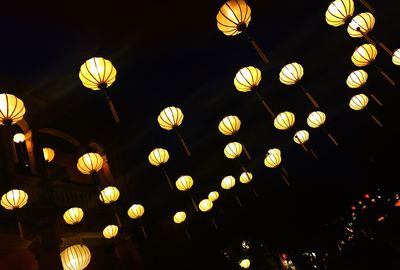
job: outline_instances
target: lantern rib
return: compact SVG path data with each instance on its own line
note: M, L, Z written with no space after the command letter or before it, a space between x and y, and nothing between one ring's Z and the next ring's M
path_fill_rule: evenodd
M97 80L90 70L88 66L88 61L86 61L85 64L86 70L87 68L88 73L93 80L90 80L92 79L85 77L83 74L83 77L87 79L93 84L97 86L99 86L97 85L101 82ZM97 71L97 67L96 65L96 69ZM94 62L96 63L95 60Z

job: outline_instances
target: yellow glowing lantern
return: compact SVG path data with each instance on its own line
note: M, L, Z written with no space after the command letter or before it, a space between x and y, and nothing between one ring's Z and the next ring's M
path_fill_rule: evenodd
M356 48L351 58L351 59L355 66L362 67L366 66L369 64L376 58L378 52L376 48L373 44L366 43Z
M172 130L172 129L181 125L183 120L184 115L183 114L181 109L173 106L169 106L162 110L159 115L157 119L159 124L161 128L168 130Z
M248 92L252 90L257 86L258 86L261 80L261 72L259 69L252 66L246 66L248 67L241 68L236 74L234 80L234 84L237 90L241 92Z
M368 73L361 69L360 69L352 72L351 72L347 78L346 83L350 88L358 88L363 86L367 81L368 77Z
M0 124L5 125L9 125L14 124L20 120L24 118L23 117L26 111L25 108L23 101L11 94L3 93L1 94L0 95Z
M367 34L367 33L373 29L375 23L375 19L371 12L363 12L352 18L352 19L348 26L347 30L350 36L356 38L362 37Z
M86 245L80 244L77 244L70 246L63 250L60 254L62 265L64 270L82 270L87 267L90 262L91 258L91 254L89 249Z
M324 112L320 111L314 111L309 114L307 118L307 125L312 128L317 128L324 124L326 120L326 116Z
M183 223L186 219L186 213L184 211L180 211L176 213L175 214L173 217L173 221L177 224Z
M101 201L106 204L109 204L115 202L119 199L120 193L118 189L116 187L112 186L108 186L101 191L99 196L100 200Z
M169 154L167 150L162 148L155 148L155 149L151 151L148 157L149 163L155 166L158 166L166 163L169 159Z
M92 90L100 90L109 87L116 79L116 75L117 71L113 65L110 61L101 57L94 57L89 59L83 64L82 64L80 68L79 77L83 85L88 88Z
M212 201L212 202L216 201L219 197L219 195L218 191L211 191L208 195L208 199Z
M108 239L114 238L118 233L119 229L117 225L110 225L106 226L103 230L103 236Z
M277 154L268 154L264 160L264 163L266 167L271 168L275 168L280 165L281 161L281 155Z
M238 157L239 157L242 152L243 147L241 146L243 145L238 142L233 142L229 143L225 146L224 151L225 156L230 159L234 159Z
M400 48L398 49L396 49L393 54L392 58L392 62L396 65L400 65Z
M99 172L102 168L103 164L103 160L101 156L97 153L87 153L82 156L78 159L77 166L78 170L83 174L89 175L95 172Z
M232 176L226 176L222 179L221 183L221 187L224 189L230 189L234 187L235 185L235 178Z
M237 116L233 115L231 115L223 118L220 122L218 126L219 131L224 135L232 135L239 131L241 125L241 121L240 120Z
M177 189L181 191L186 191L190 189L193 185L193 180L191 176L187 175L183 175L178 178L175 184L176 184Z
M16 143L21 143L25 141L25 135L22 133L16 133L15 135L14 133L13 140Z
M246 269L250 267L250 260L248 259L242 259L239 263L239 264L241 268Z
M28 200L28 194L26 193L22 190L17 189L13 189L4 194L1 199L1 204L6 210L10 210L19 209L26 205Z
M293 138L294 142L298 144L303 144L309 140L309 132L306 130L300 130L296 132Z
M218 13L216 17L218 29L226 35L229 36L234 36L239 34L247 28L251 20L251 10L244 0L229 0L223 4L220 8Z
M47 147L42 149L44 158L45 161L49 163L54 159L55 155L55 151L52 149Z
M253 177L253 175L249 172L244 172L240 175L239 180L240 182L244 184L250 183Z
M133 204L128 210L128 216L133 219L135 219L139 218L143 215L145 210L144 207L140 204Z
M285 111L280 113L275 117L274 122L275 129L276 128L280 130L286 130L293 126L295 122L295 115L292 113L288 111Z
M272 148L267 151L268 154L272 154L275 155L275 154L280 156L281 155L281 151L277 148Z
M336 0L332 2L331 3L326 11L325 16L326 22L330 25L336 27L345 24L347 19L351 17L353 15L354 11L354 4L353 0Z
M199 208L202 212L206 212L210 210L213 206L213 202L209 199L205 199L201 200L199 204Z
M365 108L367 105L369 100L367 96L366 95L361 93L361 94L354 95L350 100L349 105L350 108L357 111L357 110L361 110Z
M70 225L73 225L79 223L83 219L84 213L81 207L73 207L65 211L64 215L63 213L63 218L66 223Z
M292 85L298 82L302 78L304 74L304 70L302 66L298 63L294 62L284 66L281 70L279 74L279 79L281 83L288 85Z

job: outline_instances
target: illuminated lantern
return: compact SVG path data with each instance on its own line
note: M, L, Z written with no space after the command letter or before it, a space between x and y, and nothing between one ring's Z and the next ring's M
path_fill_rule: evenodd
M234 84L237 90L241 92L248 92L252 90L259 85L259 84L261 80L261 72L259 69L252 66L246 66L248 67L241 68L236 74L234 80Z
M352 18L352 19L348 26L347 30L350 36L356 38L362 37L367 34L367 33L373 29L375 23L375 19L371 12L363 12L356 16Z
M144 213L144 211L145 211L143 206L139 204L133 204L128 210L128 216L133 219L137 219L141 217Z
M300 130L296 132L293 138L294 142L298 144L303 144L309 140L309 132L305 130Z
M212 202L216 201L219 197L219 193L216 191L211 191L208 195L208 199L212 201Z
M357 111L357 110L361 110L365 108L367 105L369 100L367 96L366 95L361 93L361 94L354 95L350 100L349 105L350 108Z
M171 107L167 107L161 111L157 119L159 124L161 128L168 130L171 130L181 125L183 120L184 116L180 108L175 107L173 106L169 106Z
M238 157L239 157L242 152L243 147L242 146L239 142L230 142L232 143L228 143L224 149L224 153L226 157L230 159L234 159Z
M366 66L369 64L376 58L378 52L375 46L372 44L367 43L357 47L354 52L351 58L351 59L355 66L362 67Z
M186 191L190 189L193 185L193 180L191 176L187 175L183 175L178 178L175 184L176 184L177 189L181 191Z
M272 148L268 150L267 153L270 154L275 154L280 156L281 155L281 151L277 148Z
M23 117L26 111L25 108L23 101L11 94L4 93L0 93L0 124L5 125L10 125L14 124L20 120L24 118Z
M99 196L100 200L101 201L106 204L109 204L117 201L120 195L120 193L118 189L116 187L112 186L108 186L101 191Z
M347 19L351 17L353 17L352 16L354 12L354 4L353 0L336 0L332 2L331 3L325 13L325 19L328 24L335 27L345 24Z
M235 185L235 178L232 176L227 176L223 178L221 182L221 187L224 189L230 189L234 187Z
M223 118L220 122L218 126L219 131L224 135L232 135L239 131L241 125L241 121L240 120L237 116L233 115L231 115Z
M251 10L244 0L229 0L223 4L220 8L218 13L216 17L218 29L223 33L228 36L234 36L239 34L247 28L251 20Z
M248 172L244 172L240 175L239 180L240 182L244 184L250 183L253 177L254 176L250 173Z
M22 190L17 189L13 189L4 194L1 198L1 204L6 210L10 210L19 209L26 205L28 200L28 194L26 193Z
M175 214L173 217L173 221L177 224L183 223L186 219L186 213L184 211L180 211L176 213Z
M74 207L69 209L64 213L63 218L64 220L67 224L72 225L79 223L83 219L84 213L82 209L78 207Z
M158 166L166 163L169 159L169 154L167 150L162 148L155 148L155 149L151 151L148 157L149 163L155 166Z
M264 163L266 167L271 168L275 168L280 165L281 161L281 156L277 154L268 154L264 160Z
M207 199L202 199L204 200L201 200L199 204L199 208L202 212L206 212L210 210L213 206L213 204L211 200Z
M398 49L396 49L393 54L392 58L392 62L396 65L400 65L400 48Z
M99 172L102 168L103 164L103 160L101 156L97 153L86 153L78 159L77 166L78 170L83 174L89 175L95 172Z
M239 263L239 264L241 268L246 269L250 267L250 260L248 259L242 259Z
M286 85L292 85L298 82L302 78L304 74L304 70L303 67L298 63L294 62L284 66L281 70L279 74L279 78L280 82Z
M22 133L16 133L15 135L14 133L13 140L16 143L21 143L25 141L25 135Z
M117 225L110 225L106 226L103 230L103 236L108 239L114 238L118 233L119 229Z
M80 68L79 77L83 85L88 88L92 90L99 90L109 87L116 79L116 75L117 71L110 61L101 57L93 57L83 63Z
M346 83L350 88L358 88L363 86L367 81L368 77L368 73L361 69L351 72L347 78Z
M49 163L54 159L55 155L55 151L53 149L46 147L48 148L43 148L42 150L43 152L44 160Z
M279 130L286 130L293 126L295 121L295 115L292 113L288 111L283 111L285 112L280 113L275 117L274 122L274 126Z
M63 250L60 254L62 265L64 270L82 270L87 267L90 262L91 258L91 254L89 248L86 246L82 244L75 244Z
M324 124L326 120L326 114L321 111L314 111L309 114L307 118L307 125L312 128L317 128Z

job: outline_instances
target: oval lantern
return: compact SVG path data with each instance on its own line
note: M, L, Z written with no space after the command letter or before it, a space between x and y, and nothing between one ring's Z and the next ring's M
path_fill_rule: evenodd
M25 141L25 135L22 133L16 133L15 135L14 133L13 140L16 143L21 143Z
M281 161L281 156L277 154L268 154L264 160L264 163L266 167L271 168L275 168L280 165Z
M212 202L216 201L219 197L219 195L218 191L211 191L208 195L208 199L212 201Z
M350 36L356 38L362 37L373 29L375 23L375 19L371 12L363 12L352 18L352 19L348 26L347 30Z
M249 172L244 172L240 175L239 180L240 182L244 184L250 183L253 177L253 175Z
M357 47L354 52L351 58L353 64L359 67L363 67L366 66L376 58L378 52L375 46L372 44L367 43Z
M103 230L103 236L108 239L114 238L118 233L119 229L117 225L110 225L106 226Z
M105 88L109 87L116 79L116 74L117 72L111 61L101 57L94 57L89 59L82 64L80 68L79 77L83 85L88 88L92 90L100 90L104 87Z
M230 159L234 159L238 157L239 157L242 152L243 147L241 146L243 145L238 142L233 142L229 143L225 146L224 151L225 156Z
M176 213L175 213L173 217L173 221L177 224L183 223L186 219L186 213L184 211L180 211Z
M199 208L202 212L206 212L210 210L213 206L213 202L211 200L207 199L202 199L204 200L201 200L199 204Z
M45 161L49 163L54 159L55 155L55 151L52 149L47 147L42 149L44 158Z
M314 111L309 114L307 118L307 125L312 128L317 128L324 124L326 120L326 114L321 111Z
M358 88L363 86L367 81L368 77L368 73L361 69L360 69L350 73L346 80L346 84L351 88Z
M267 153L270 154L275 154L280 156L281 155L281 151L277 148L272 148L268 150Z
M4 93L0 93L0 124L5 125L9 125L14 124L22 119L23 119L25 112L26 112L24 104L22 100L11 94Z
M100 191L99 200L106 204L109 204L118 200L120 195L120 193L118 189L116 187L112 186L109 186Z
M63 218L66 223L70 225L73 225L79 223L83 219L84 213L81 207L73 207L65 211L64 215L63 213Z
M169 159L169 154L167 150L162 148L155 148L155 149L151 151L148 157L149 163L155 166L158 166L166 163Z
M1 205L7 210L12 210L21 208L27 204L28 198L28 194L26 193L22 190L17 189L13 189L4 194L1 199Z
M332 2L331 3L325 13L325 19L328 24L332 26L337 27L346 23L346 20L352 16L354 12L354 4L353 0L336 0Z
M218 126L219 131L224 135L232 135L239 131L241 125L241 121L240 120L237 116L233 115L231 115L223 118L220 122Z
M97 153L86 153L78 159L77 166L78 170L83 174L89 175L94 172L97 172L101 170L103 165L103 160L101 156Z
M81 270L87 267L90 262L91 258L91 254L89 248L86 246L82 244L77 244L70 246L63 250L60 254L62 265L64 270Z
M133 219L136 219L141 217L142 215L143 217L144 211L145 211L143 206L140 204L133 204L128 210L128 216Z
M172 130L172 129L181 125L183 120L184 116L181 109L173 106L169 106L162 110L159 115L157 119L159 124L161 128L168 130Z
M309 140L309 132L306 130L300 130L296 132L293 138L294 142L298 144L303 144Z
M304 74L304 70L302 66L298 63L297 62L293 62L284 66L281 70L279 74L279 78L280 82L286 85L292 85L300 81Z
M366 95L361 93L361 94L354 95L350 100L349 105L350 108L357 111L360 110L364 109L367 105L369 100L367 96Z
M187 175L183 175L178 178L175 184L176 184L177 189L181 191L186 191L190 189L193 185L193 180L191 176Z
M295 121L295 115L292 113L288 111L285 111L280 113L275 117L274 122L274 126L279 130L286 130L290 128L294 125Z
M218 29L223 33L228 36L234 36L240 33L247 28L251 20L251 10L244 0L229 0L220 7L219 11L216 16L217 24Z
M226 176L222 179L221 183L221 187L224 189L230 189L234 187L235 185L235 178L232 176Z
M250 267L250 260L248 259L242 259L239 263L239 264L241 268L246 269Z
M246 66L248 67L241 68L236 74L234 80L234 84L236 89L241 92L248 92L250 91L257 86L258 86L261 80L261 72L259 69L252 66Z
M396 65L400 65L400 48L398 49L396 49L393 54L392 58L392 62Z

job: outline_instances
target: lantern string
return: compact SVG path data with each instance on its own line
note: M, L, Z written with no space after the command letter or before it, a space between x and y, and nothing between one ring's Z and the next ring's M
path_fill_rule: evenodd
M369 3L364 0L359 0L364 7L368 9L371 13L375 14L375 11Z
M256 198L259 198L259 195L254 187L252 185L251 189Z
M394 87L396 84L394 80L381 68L375 64L374 65L375 67L380 74Z
M318 160L319 160L319 159L318 155L314 152L312 148L308 149L310 150L310 152L315 159Z
M199 212L199 210L192 196L190 194L190 198L196 212Z
M299 83L298 82L299 87L303 90L304 93L312 104L316 109L319 109L319 105L318 103L310 93Z
M163 173L168 183L171 190L173 190L173 186L169 177L164 167L161 167Z
M239 197L234 189L232 189L234 194L235 199L240 207L242 207L242 203L240 199L239 198Z
M281 165L278 167L280 167L282 171L281 175L283 179L287 185L288 186L290 186L290 184L287 178L288 176L288 174L285 168Z
M191 237L187 229L188 228L184 228L184 230L185 234L189 241L190 239L191 241Z
M112 101L107 92L106 89L102 89L104 94L105 94L106 98L108 104L114 119L117 124L120 124L120 120L117 112L114 106Z
M217 229L218 231L218 227L213 217L211 217L211 220L213 225L216 231Z
M376 118L378 117L375 117L372 113L368 111L368 113L370 116L379 127L383 127L383 124Z
M376 44L380 46L385 52L389 54L389 55L391 58L394 54L385 44L372 35L368 36L365 32L364 34L359 28L358 30L368 42L373 44L376 45Z
M141 227L141 230L145 239L147 239L147 234L143 225L142 223L140 227Z
M241 143L242 145L243 150L246 155L247 159L249 159L250 161L251 157L251 156L247 149L243 143ZM236 133L232 135L234 136L233 137L239 141L240 141L239 137Z
M248 33L246 29L243 31L249 41L260 57L262 61L266 64L268 64L270 62L266 55L259 46L254 39Z
M307 153L308 151L308 149L304 143L300 143L300 144L305 152Z
M275 118L275 115L272 110L269 106L265 101L263 97L255 90L252 92L254 92L264 107L273 119Z
M326 128L322 127L322 128L332 142L337 146L339 145L338 143L328 130Z
M18 211L20 209L15 209L16 213L15 211L16 215L17 223L19 235L22 240L24 240L24 235L22 225L20 219L20 217Z
M191 154L188 147L187 146L182 136L176 127L175 129L174 127L174 131L175 130L178 137L182 145L183 146L188 157L191 157Z
M114 210L113 213L114 211L114 215L116 219L117 223L120 229L122 226L121 221L119 216L117 212Z
M367 89L365 88L366 93L380 106L383 106L383 103L372 93Z

